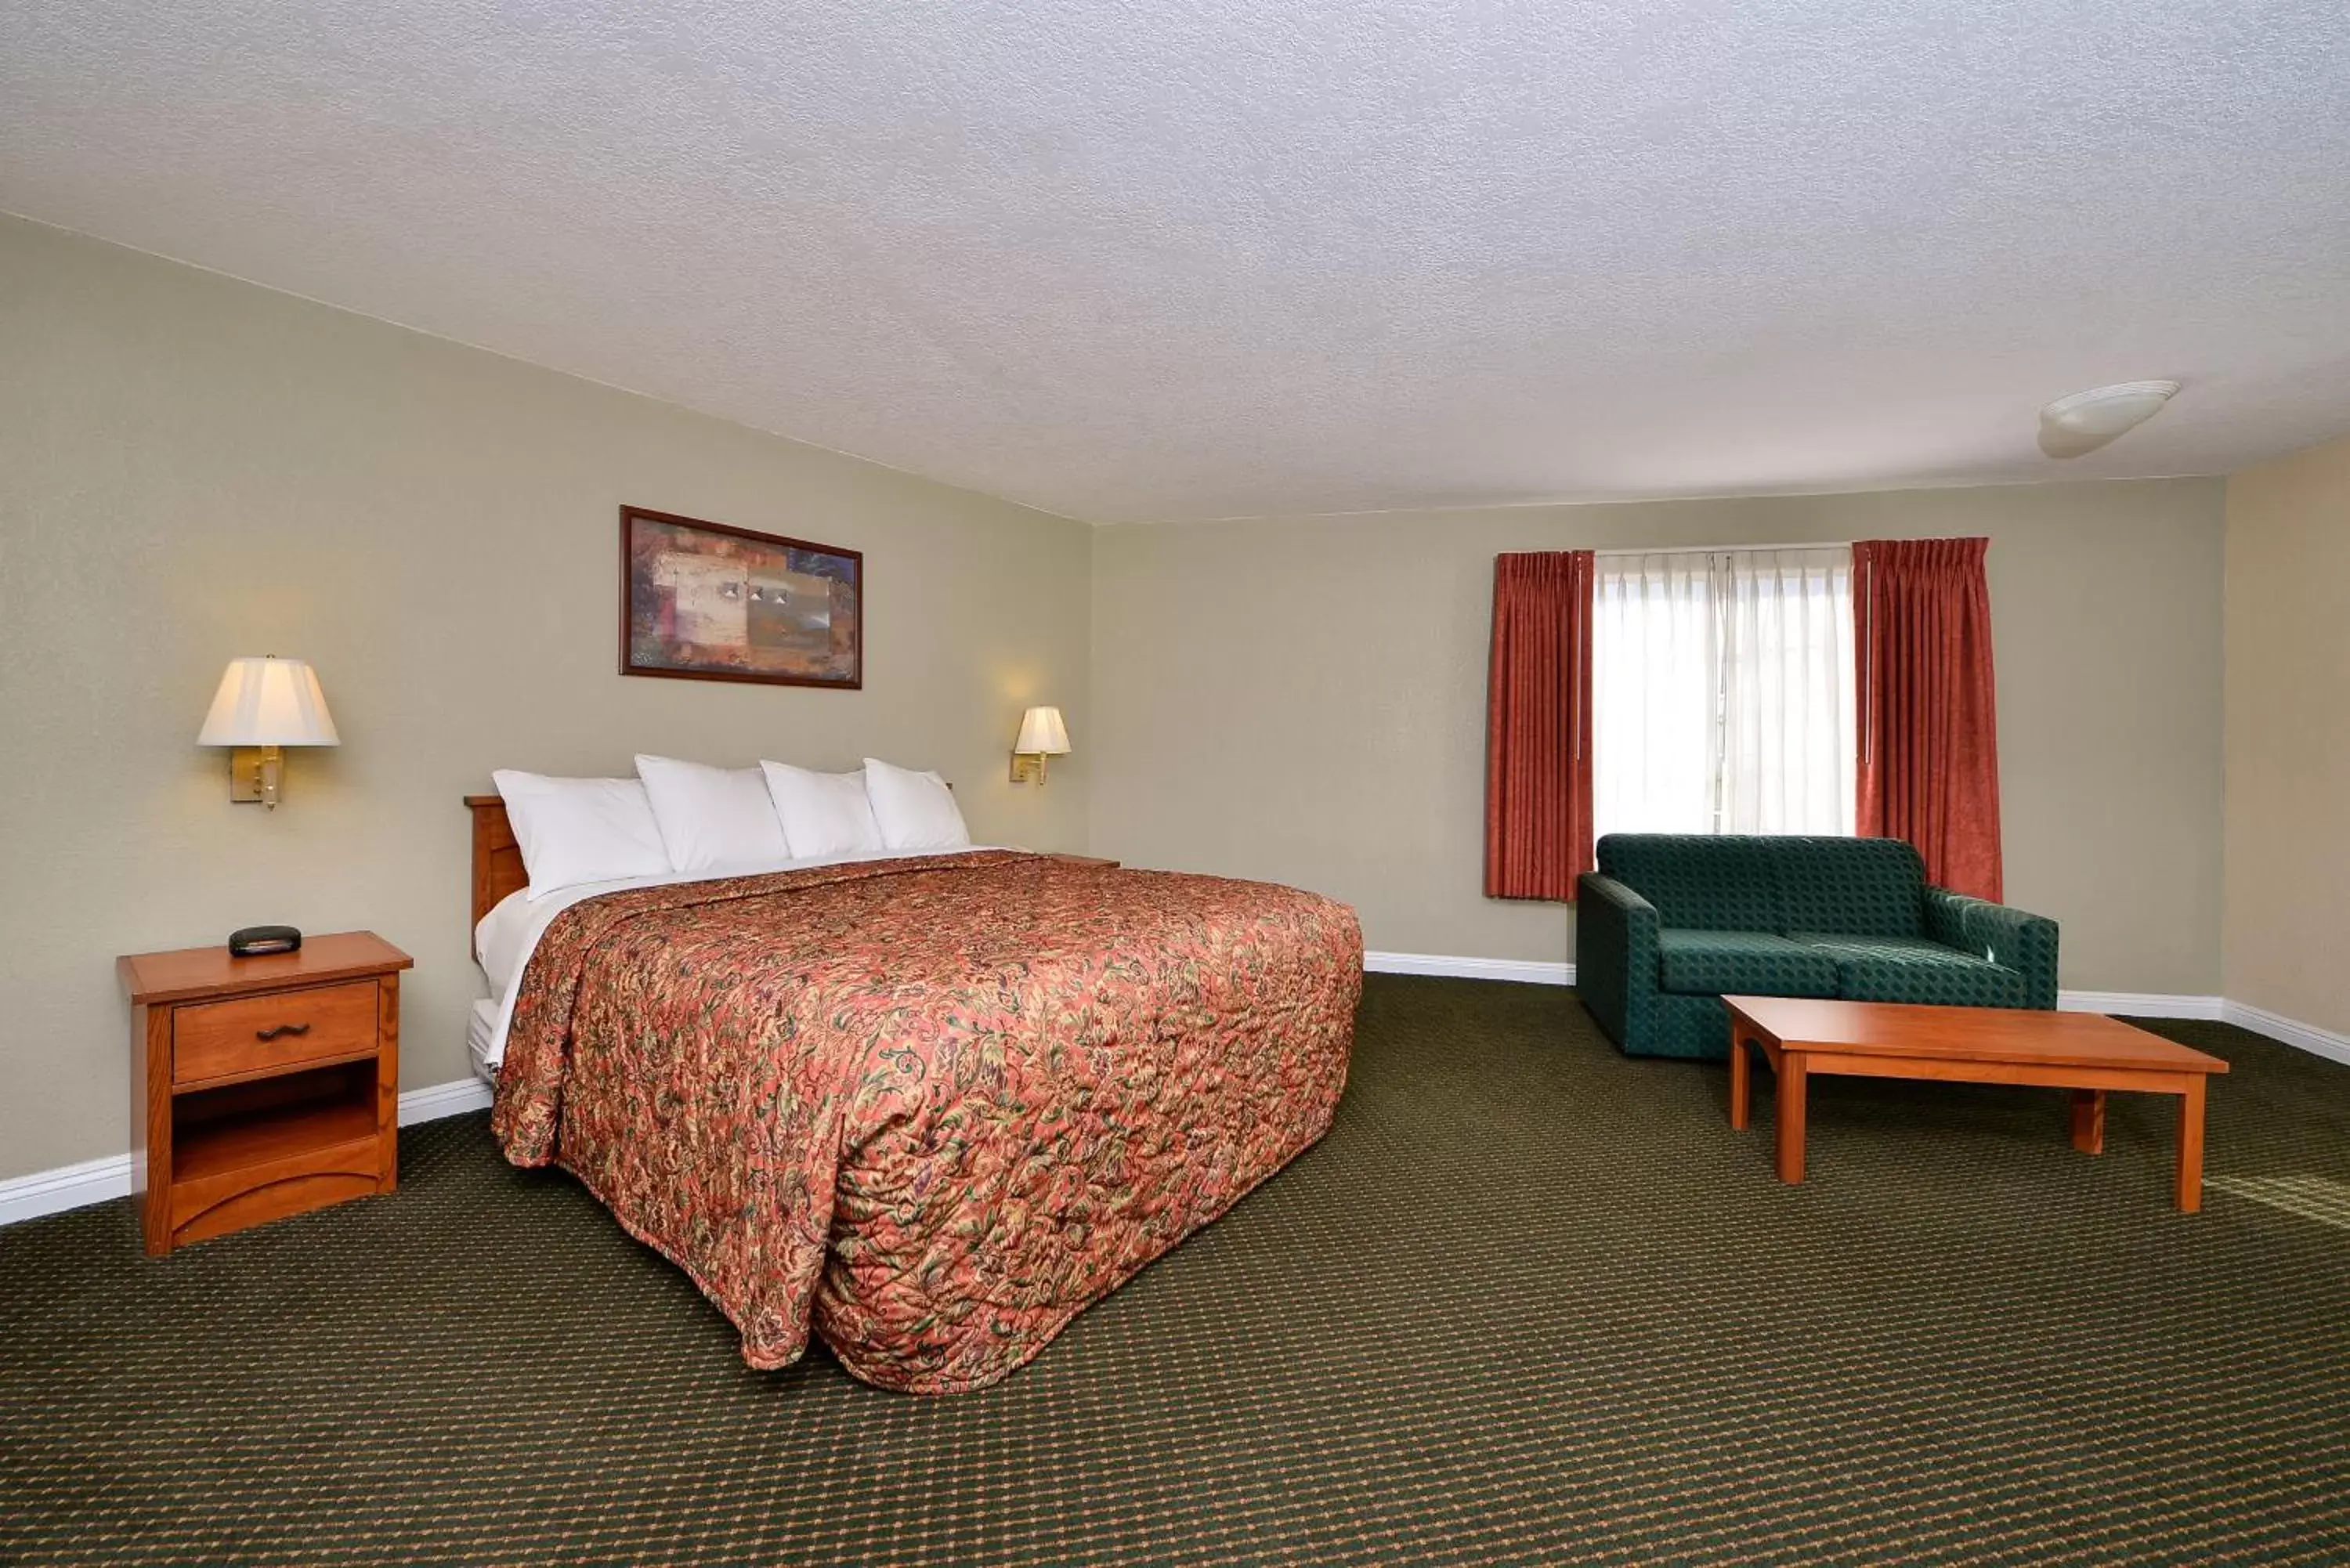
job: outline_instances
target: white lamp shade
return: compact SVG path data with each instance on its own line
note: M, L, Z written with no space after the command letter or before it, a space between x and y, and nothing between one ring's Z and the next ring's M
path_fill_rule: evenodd
M205 746L329 746L338 744L338 736L314 670L303 660L249 656L230 661L205 718L197 743Z
M1061 713L1056 707L1042 706L1026 709L1014 751L1021 754L1063 755L1071 752L1068 736Z

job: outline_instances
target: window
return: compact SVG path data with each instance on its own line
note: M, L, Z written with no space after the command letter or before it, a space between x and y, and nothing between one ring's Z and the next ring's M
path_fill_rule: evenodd
M1603 553L1597 556L1593 626L1594 832L1852 834L1856 815L1855 664L1850 550L1829 548Z

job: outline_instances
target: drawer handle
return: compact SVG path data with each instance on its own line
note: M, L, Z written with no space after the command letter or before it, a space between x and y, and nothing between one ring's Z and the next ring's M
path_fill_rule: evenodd
M295 1024L283 1024L255 1031L256 1040L265 1042L272 1041L282 1035L307 1035L311 1026L308 1023Z

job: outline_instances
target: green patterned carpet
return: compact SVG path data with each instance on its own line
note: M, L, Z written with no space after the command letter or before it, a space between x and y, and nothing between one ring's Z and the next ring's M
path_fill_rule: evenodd
M1721 1068L1619 1058L1564 991L1374 976L1348 1096L1330 1137L1230 1214L1084 1316L1035 1363L991 1391L941 1399L889 1395L854 1383L821 1351L781 1375L746 1371L731 1331L680 1273L629 1241L565 1177L504 1167L479 1116L411 1129L400 1192L146 1261L120 1202L0 1231L0 1562L37 1563L498 1562L1035 1563L2350 1562L2350 1234L2305 1195L2350 1183L2350 1071L2215 1024L2162 1026L2235 1064L2211 1103L2211 1176L2290 1179L2301 1211L2217 1187L2196 1219L2168 1208L2170 1102L2116 1096L2103 1158L2070 1149L2058 1093L1815 1080L1810 1183L1787 1189L1770 1176L1767 1075L1752 1133L1727 1129Z

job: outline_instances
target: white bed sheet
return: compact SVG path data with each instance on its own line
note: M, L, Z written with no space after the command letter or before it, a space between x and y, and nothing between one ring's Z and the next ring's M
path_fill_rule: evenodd
M497 1065L487 1058L497 1021L497 1002L490 999L481 999L473 1004L467 1022L467 1043L469 1056L476 1075L494 1085Z
M744 875L736 871L674 873L564 888L533 903L525 888L506 895L476 926L474 947L476 959L489 982L492 996L476 1003L468 1027L469 1049L478 1074L494 1085L502 1062L520 978L545 931L559 912L590 898L629 889L716 879ZM901 851L865 851L850 855L792 860L777 869L789 870L854 862L978 852L1000 846L974 846L963 850L915 849Z

